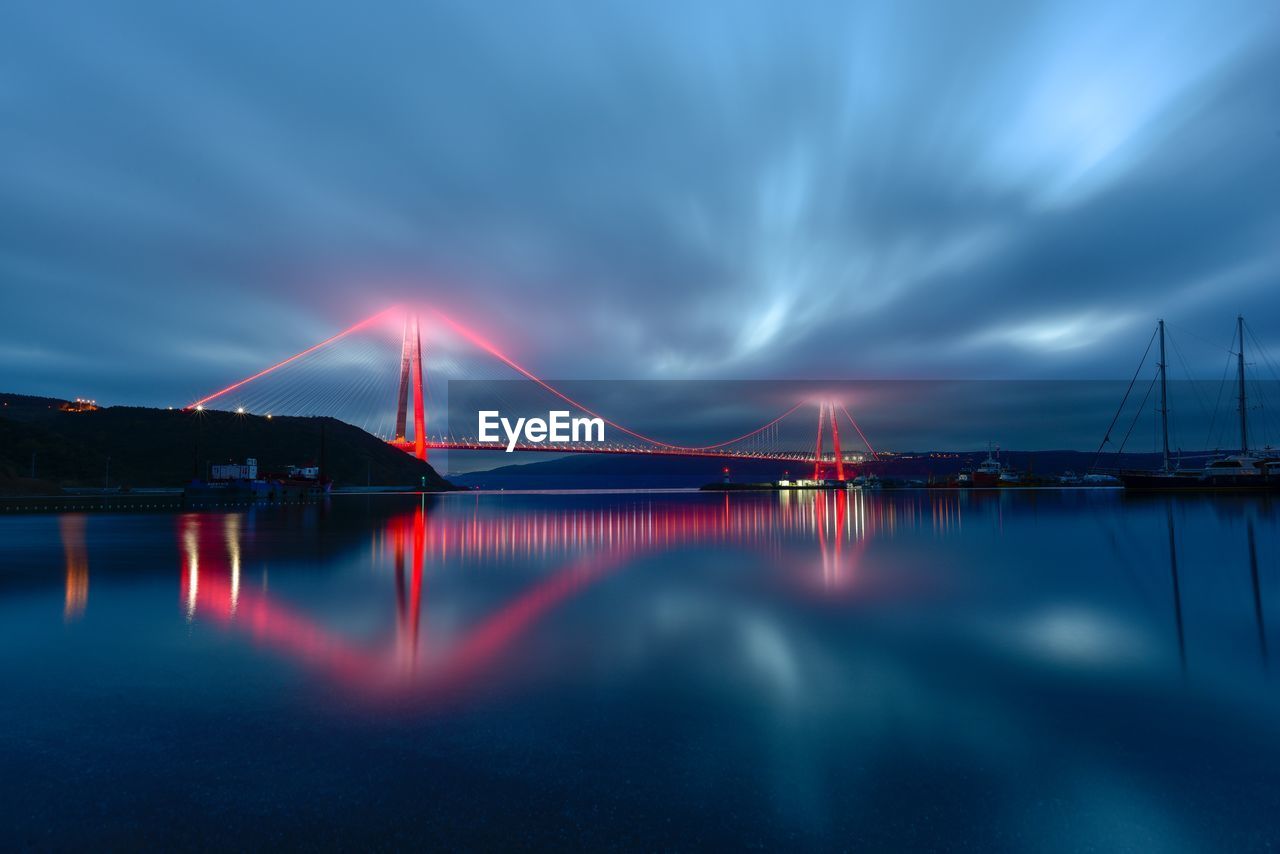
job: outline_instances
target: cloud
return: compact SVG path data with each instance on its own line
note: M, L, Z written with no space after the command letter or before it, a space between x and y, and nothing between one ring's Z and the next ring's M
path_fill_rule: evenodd
M1147 323L1162 313L1211 336L1245 301L1257 330L1280 329L1280 303L1261 287L1277 279L1275 178L1280 34L1272 4L932 4L884 1L781 6L523 3L498 13L469 4L220 4L179 11L159 1L56 10L38 2L15 4L1 39L0 279L13 337L0 357L4 386L32 392L81 385L100 399L163 404L294 351L390 301L436 303L482 327L546 376L810 378L1123 375ZM67 360L33 372L24 352L62 351ZM175 336L190 344L181 358L155 359Z

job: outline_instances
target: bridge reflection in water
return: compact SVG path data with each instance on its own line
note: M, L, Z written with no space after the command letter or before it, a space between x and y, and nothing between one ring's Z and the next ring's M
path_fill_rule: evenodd
M1280 525L1273 501L1220 496L1129 497L1103 490L891 491L876 492L335 496L329 503L220 513L26 517L0 520L0 564L6 567L5 723L10 837L83 847L135 838L142 821L173 821L169 848L222 834L354 847L404 847L403 820L440 847L559 846L576 831L586 846L676 847L692 838L710 847L837 848L875 827L866 847L892 849L920 833L920 804L929 806L932 848L964 839L985 850L1007 847L1013 815L1019 837L1064 839L1066 847L1105 849L1144 826L1143 849L1184 848L1187 838L1227 851L1276 840L1269 786L1280 758L1280 702L1269 652L1274 646ZM57 807L68 790L92 801L99 823L66 822ZM1226 814L1206 791L1244 793Z
M471 512L442 512L425 498L412 510L387 517L372 534L370 563L376 571L394 574L394 620L384 612L381 625L395 627L374 638L352 636L270 591L265 572L252 584L245 582L245 541L253 513L183 514L176 521L181 556L180 599L188 620L204 620L251 637L254 643L334 677L349 687L374 694L420 692L425 696L452 696L467 689L549 614L631 562L675 549L712 545L746 549L786 564L788 585L797 595L842 596L856 591L862 554L874 536L892 534L899 525L942 532L961 525L961 504L956 494L923 494L910 501L877 501L858 491L808 491L747 499L726 494L688 502L642 502L570 509L539 509L536 504L483 513L479 501L469 496L451 496L445 501L476 502ZM430 632L423 613L430 595L427 580L497 562L507 565L525 562L536 569L522 589L466 626L447 625ZM797 542L810 544L812 560L797 562Z

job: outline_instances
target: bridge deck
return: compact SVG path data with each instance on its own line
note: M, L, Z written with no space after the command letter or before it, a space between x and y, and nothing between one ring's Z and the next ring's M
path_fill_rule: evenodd
M612 454L711 458L743 460L765 460L813 464L815 460L814 452L759 452L722 449L647 448L612 444L546 443L517 443L512 450L528 452ZM429 450L456 450L505 452L508 448L503 442L483 442L467 439L445 439L435 438L426 440L425 446ZM413 441L393 440L388 443L411 454L414 450ZM824 456L824 462L832 462L834 457Z

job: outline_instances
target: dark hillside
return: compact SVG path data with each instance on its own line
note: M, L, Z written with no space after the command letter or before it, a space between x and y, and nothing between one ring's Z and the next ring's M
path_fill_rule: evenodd
M450 487L431 467L355 427L331 418L266 417L217 411L194 412L117 406L82 412L61 410L62 401L13 395L0 395L0 482L30 477L33 451L37 479L65 486L102 487L110 464L110 486L180 486L211 463L256 457L262 471L279 471L290 465L320 462L323 431L327 472L337 485L420 485L441 491Z

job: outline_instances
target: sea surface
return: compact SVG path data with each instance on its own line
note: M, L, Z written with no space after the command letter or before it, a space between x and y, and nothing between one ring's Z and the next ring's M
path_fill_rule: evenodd
M1133 499L1113 490L1003 491L974 492L490 494L334 496L322 505L211 512L12 515L0 519L0 849L384 848L760 849L1249 851L1280 847L1280 506L1267 499L1188 496Z

